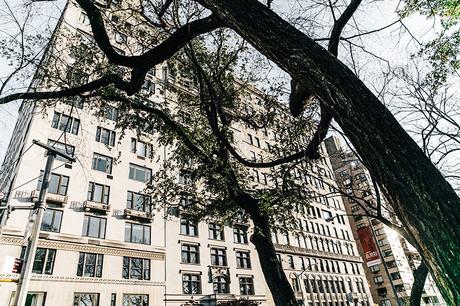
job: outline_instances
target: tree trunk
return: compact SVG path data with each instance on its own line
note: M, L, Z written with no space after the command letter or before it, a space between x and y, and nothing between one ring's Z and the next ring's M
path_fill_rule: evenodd
M258 201L247 194L243 194L238 196L237 200L239 204L250 216L254 224L254 232L251 236L250 240L255 246L258 253L259 260L265 279L270 290L275 303L278 306L297 306L297 301L293 290L282 268L282 265L277 258L275 248L271 238L271 232L268 218L260 210Z
M392 115L367 87L342 63L331 54L307 36L293 27L257 0L197 0L216 14L229 26L270 59L276 63L298 81L314 89L317 96L324 102L324 106L338 123L363 159L370 172L382 186L401 222L416 242L415 246L423 256L446 301L450 305L460 304L460 225L460 200L452 188Z
M423 294L424 287L428 274L428 268L424 263L423 260L414 272L414 282L412 286L409 303L410 306L420 306L421 304L422 292Z

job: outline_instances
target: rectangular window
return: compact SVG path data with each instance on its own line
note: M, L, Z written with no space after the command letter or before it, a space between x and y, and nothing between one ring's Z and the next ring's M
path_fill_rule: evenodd
M237 251L236 253L237 267L239 268L243 268L247 269L251 268L250 253L245 251Z
M48 145L52 147L56 150L63 153L68 155L72 157L74 157L75 149L75 147L71 145L51 140L48 140ZM59 155L56 155L55 159L61 161L66 162L70 162L70 161L63 157Z
M199 274L182 274L183 293L186 294L201 294L201 279Z
M127 279L150 280L150 260L148 259L137 258L127 257L123 257L123 263L122 278Z
M153 211L152 210L151 196L146 195L139 193L128 191L127 194L127 208L139 211L149 212Z
M87 200L100 203L107 204L109 203L110 187L105 185L99 184L90 181L88 189Z
M131 141L131 152L137 154L138 156L145 157L152 157L153 147L152 145L142 141L132 138Z
M208 227L209 231L209 239L220 240L224 240L224 234L222 226L218 224L214 223L209 223Z
M98 278L102 277L103 258L104 254L85 253L79 252L79 259L77 269L77 276L90 277L98 277Z
M41 226L41 230L43 231L56 232L60 232L61 223L62 219L63 212L64 211L47 208L44 212Z
M384 281L383 277L379 275L380 276L373 277L373 279L374 283L378 285L383 283Z
M146 183L148 183L151 181L152 171L151 169L133 164L129 163L129 177L130 179Z
M104 107L104 118L105 118L112 121L117 121L118 114L118 110L114 107L106 104Z
M217 248L211 248L211 265L220 266L227 266L226 250L225 249Z
M149 296L144 294L141 295L137 294L124 294L123 297L123 306L148 306L149 304Z
M54 173L51 173L50 176L49 180L49 184L47 192L50 193L62 195L67 195L68 188L69 182L69 177L67 176L62 175ZM45 172L41 170L39 180L38 178L37 190L40 190L43 178L43 173Z
M74 302L73 306L99 306L99 293L75 293L74 296Z
M112 167L113 159L110 157L101 154L95 153L93 154L92 169L110 174L112 173Z
M240 277L239 280L240 290L240 294L243 295L254 295L254 287L253 278L251 277Z
M105 237L106 224L106 220L107 219L98 217L87 215L85 215L84 220L83 228L83 232L82 235L84 236L104 239Z
M370 266L369 269L371 272L376 273L380 271L380 269L379 265L372 265L374 266Z
M37 248L33 265L32 272L38 274L47 274L51 275L53 271L54 264L56 255L56 250L54 249Z
M247 227L243 226L235 226L233 229L234 242L237 243L247 244L248 243L247 232Z
M97 127L96 132L96 136L95 140L108 146L115 146L116 132L105 128L99 127Z
M295 265L294 260L292 255L288 255L287 257L288 261L288 264L289 268L294 269L295 267Z
M194 236L198 236L198 230L196 222L194 222L188 219L182 218L180 222L181 222L180 233L183 235Z
M217 276L213 278L213 292L222 294L229 293L229 281L228 277L222 276Z
M198 264L199 262L199 246L197 245L183 244L181 246L181 261L182 263L193 264Z
M116 293L112 293L111 296L111 301L110 306L116 306Z
M80 120L60 113L58 112L54 112L54 114L52 122L52 128L58 129L62 131L63 131L77 135L79 130L80 122Z
M128 223L128 221L125 225L125 242L135 243L142 244L150 244L151 231L151 227L147 225L138 224L132 223Z

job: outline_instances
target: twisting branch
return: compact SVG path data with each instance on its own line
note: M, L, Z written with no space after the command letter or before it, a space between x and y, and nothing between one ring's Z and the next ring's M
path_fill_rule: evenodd
M20 93L16 93L5 96L0 98L0 105L19 99L30 100L53 99L68 97L79 95L99 89L112 85L121 90L128 90L131 84L122 80L118 75L114 74L109 74L83 85L71 88L53 91L33 92L34 91Z
M98 46L107 57L110 63L131 68L140 69L148 69L157 64L162 62L170 57L183 47L187 43L196 36L209 32L219 27L223 26L223 23L214 15L193 21L179 28L164 41L141 55L133 56L122 55L117 52L112 45L106 30L101 12L91 0L77 0L78 3L86 13L90 21L91 26L94 38Z

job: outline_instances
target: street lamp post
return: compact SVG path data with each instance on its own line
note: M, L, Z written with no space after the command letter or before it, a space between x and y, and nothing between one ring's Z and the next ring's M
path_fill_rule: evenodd
M305 300L304 293L302 287L301 277L306 271L311 269L312 266L316 266L319 264L314 264L316 263L312 264L311 264L300 272L298 273L294 273L295 277L300 289L301 295L302 305L305 305Z
M24 263L18 283L17 291L14 298L13 306L24 306L27 297L28 289L32 273L34 260L38 244L40 228L43 218L44 211L46 208L45 196L48 189L50 174L55 157L58 155L63 157L70 161L75 161L75 158L59 151L52 147L35 140L33 140L33 144L37 145L47 150L47 160L44 172L38 200L33 207L34 211L30 219L32 226L30 237L28 239L26 250L24 258Z

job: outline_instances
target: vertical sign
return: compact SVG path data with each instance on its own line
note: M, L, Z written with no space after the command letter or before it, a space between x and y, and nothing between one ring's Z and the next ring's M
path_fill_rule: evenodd
M367 266L370 266L378 264L381 262L378 250L373 238L372 231L371 233L371 228L368 226L366 226L361 228L357 229L357 233L362 246L364 251L365 260L367 264Z

